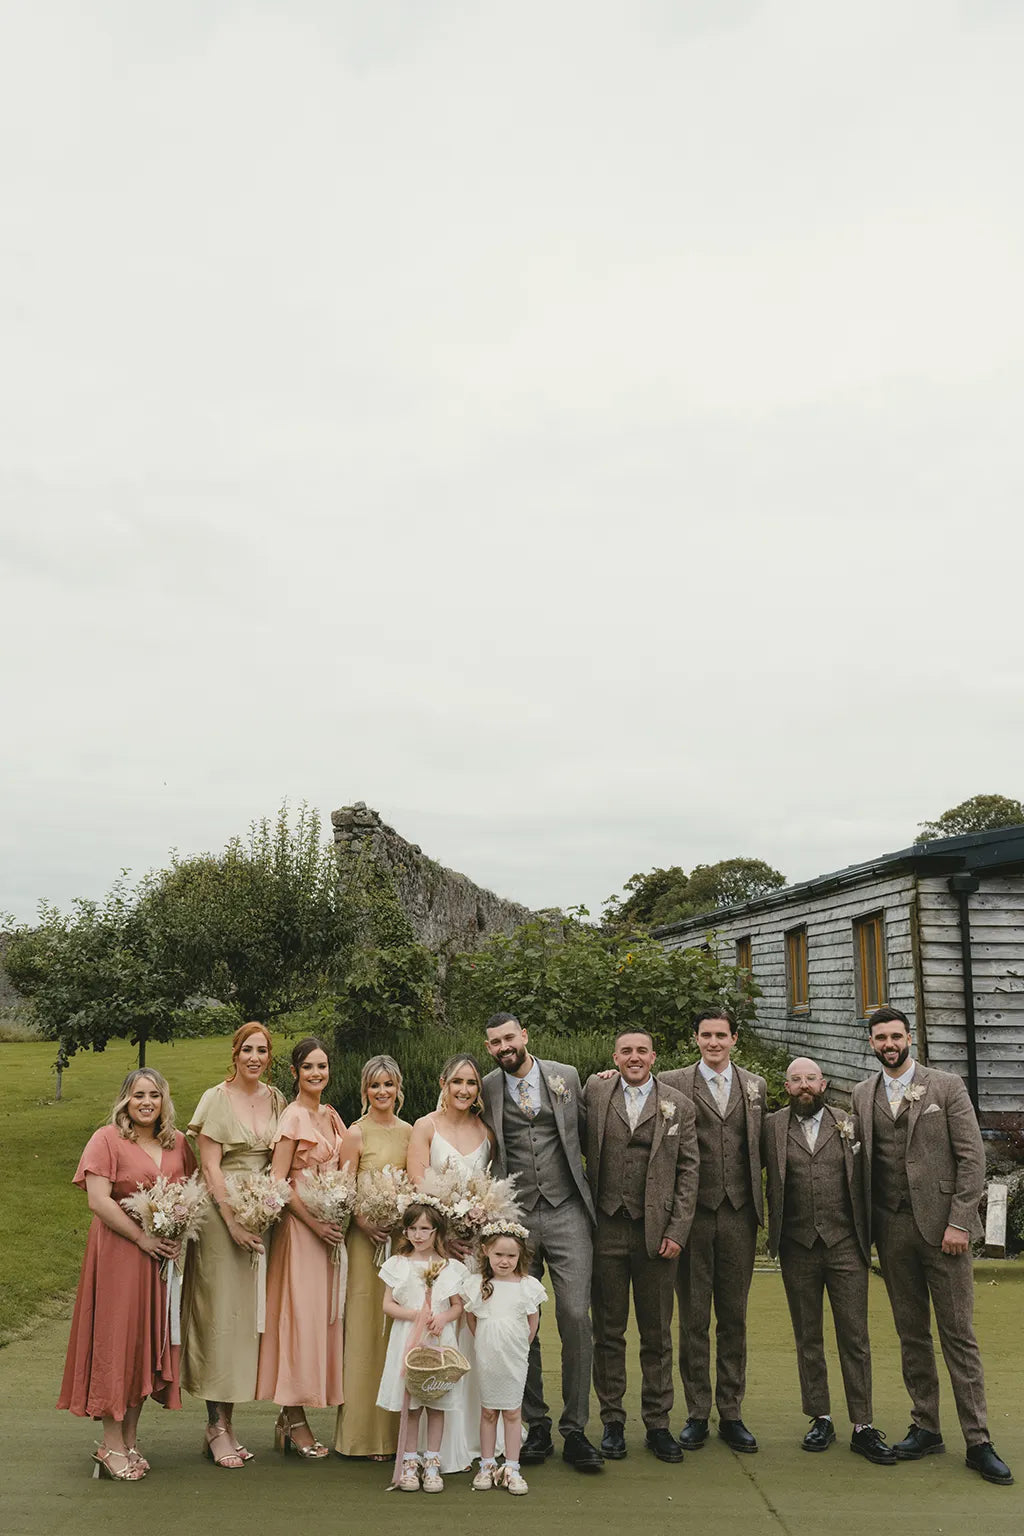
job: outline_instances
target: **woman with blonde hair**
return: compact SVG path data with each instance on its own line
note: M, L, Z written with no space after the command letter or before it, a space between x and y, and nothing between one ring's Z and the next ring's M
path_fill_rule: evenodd
M345 1401L339 1410L335 1445L341 1455L391 1461L397 1448L399 1415L376 1407L376 1396L387 1352L390 1318L381 1324L384 1290L374 1260L375 1248L389 1235L370 1228L362 1217L357 1216L349 1228L343 1387ZM402 1072L391 1055L381 1054L370 1058L362 1068L360 1086L362 1116L348 1128L338 1159L360 1173L389 1166L404 1169L412 1126L398 1117L404 1100Z
M158 1071L148 1068L129 1072L121 1086L109 1123L94 1133L83 1152L73 1182L86 1191L93 1216L80 1276L58 1408L103 1421L103 1439L94 1454L96 1476L103 1474L118 1481L137 1481L150 1470L136 1443L138 1421L147 1396L169 1408L181 1408L178 1347L171 1343L165 1282L160 1274L164 1261L178 1259L180 1243L150 1235L120 1206L120 1200L154 1184L161 1175L172 1181L184 1180L195 1170L195 1162L184 1136L175 1129L173 1104L167 1082Z
M264 1171L268 1168L279 1119L287 1104L279 1091L262 1080L273 1056L269 1032L259 1022L249 1022L237 1029L232 1042L232 1071L226 1080L205 1091L190 1121L189 1132L196 1137L203 1176L215 1208L190 1248L185 1277L182 1319L182 1386L189 1392L207 1400L208 1419L202 1452L219 1467L239 1470L252 1456L233 1434L233 1404L255 1400L260 1336L257 1331L257 1300L252 1255L266 1249L267 1241L246 1230L237 1221L227 1195L226 1174Z

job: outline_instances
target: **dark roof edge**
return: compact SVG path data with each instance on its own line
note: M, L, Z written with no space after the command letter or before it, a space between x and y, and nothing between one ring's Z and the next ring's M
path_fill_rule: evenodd
M962 870L992 873L1010 866L1024 867L1024 825L921 843L777 890L748 902L717 909L653 928L652 935L659 938L715 926L719 922L784 906L797 899L856 884L884 873L952 874Z

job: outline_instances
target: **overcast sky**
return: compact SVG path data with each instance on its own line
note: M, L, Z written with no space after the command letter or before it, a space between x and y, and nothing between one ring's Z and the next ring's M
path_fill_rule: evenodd
M1014 0L627 0L178 0L165 4L0 0L0 643L0 907L29 920L38 899L101 895L123 866L139 875L179 851L214 849L287 797L330 810L361 797L441 861L528 905L600 903L634 871L749 854L802 878L908 844L920 821L979 791L1024 795L1022 561L1024 7Z

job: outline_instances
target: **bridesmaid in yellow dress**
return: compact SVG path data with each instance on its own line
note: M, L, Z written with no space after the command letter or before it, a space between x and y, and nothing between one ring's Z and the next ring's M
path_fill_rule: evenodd
M357 1216L350 1228L348 1239L348 1282L346 1306L346 1345L344 1365L344 1405L339 1411L335 1445L341 1455L391 1461L397 1448L399 1415L376 1407L376 1400L387 1351L391 1322L383 1313L384 1288L373 1260L375 1249L387 1234L374 1232ZM362 1117L349 1128L339 1158L360 1171L378 1170L387 1165L404 1169L412 1126L396 1117L403 1104L402 1073L392 1057L378 1054L363 1065L360 1086Z
M202 1451L221 1468L240 1469L253 1458L233 1433L233 1404L255 1400L259 1346L256 1289L251 1256L267 1243L236 1223L224 1180L229 1173L266 1171L279 1118L287 1104L279 1091L261 1080L271 1061L271 1039L263 1025L252 1021L238 1028L232 1042L233 1071L227 1080L204 1092L188 1128L196 1138L203 1177L216 1209L206 1221L187 1258L182 1310L182 1388L207 1400L208 1419Z
M304 1408L338 1406L343 1402L343 1306L335 1298L335 1269L330 1252L345 1240L342 1229L315 1218L302 1201L302 1175L305 1170L337 1170L346 1127L335 1109L320 1102L329 1080L329 1057L323 1040L309 1036L295 1045L290 1066L297 1085L296 1097L279 1118L272 1159L272 1174L291 1183L292 1195L274 1237L267 1277L266 1329L261 1343L256 1396L260 1400L272 1400L282 1405L275 1431L275 1444L285 1451L293 1448L304 1460L324 1459L330 1452L312 1434Z

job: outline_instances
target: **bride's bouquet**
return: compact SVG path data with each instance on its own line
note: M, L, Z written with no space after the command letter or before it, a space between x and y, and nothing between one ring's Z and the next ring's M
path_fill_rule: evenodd
M327 1222L347 1233L353 1212L356 1196L356 1178L347 1162L342 1169L308 1169L303 1172L297 1191L305 1207L316 1220ZM347 1275L347 1251L343 1241L331 1247L331 1255L334 1273L330 1322L334 1322L344 1314L344 1300Z
M181 1278L184 1268L184 1254L187 1243L195 1240L210 1208L210 1196L197 1173L184 1180L171 1180L161 1174L149 1188L139 1184L135 1193L120 1200L122 1207L139 1222L147 1234L182 1243L178 1260L165 1259L161 1267L161 1276L166 1285L166 1315L171 1344L180 1344L180 1318Z
M366 1170L358 1175L355 1211L368 1225L390 1235L399 1224L406 1209L416 1196L416 1192L403 1169L386 1165L378 1170ZM384 1260L388 1242L377 1243L374 1256L374 1263L378 1269Z
M228 1197L235 1219L247 1232L262 1237L279 1218L291 1196L291 1188L287 1181L276 1179L269 1171L259 1172L252 1171L225 1175L225 1184ZM257 1334L265 1332L266 1272L266 1251L252 1250L252 1264L256 1272L257 1302Z
M481 1169L465 1172L449 1159L440 1170L428 1169L423 1180L423 1190L433 1196L446 1207L449 1217L449 1227L457 1239L469 1243L476 1242L484 1225L501 1220L517 1221L522 1212L514 1196L515 1174L500 1180Z

